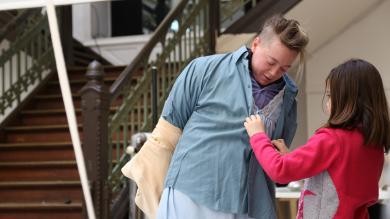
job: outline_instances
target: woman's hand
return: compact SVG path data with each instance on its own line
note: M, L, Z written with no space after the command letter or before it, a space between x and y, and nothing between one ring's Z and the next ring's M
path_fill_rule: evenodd
M265 131L264 125L259 115L257 114L255 115L251 115L251 116L246 118L246 122L244 122L244 125L246 129L249 136L250 137L252 137L254 134L262 132L266 132Z
M286 154L290 151L289 150L285 143L283 139L278 139L276 140L272 140L271 142L282 155Z

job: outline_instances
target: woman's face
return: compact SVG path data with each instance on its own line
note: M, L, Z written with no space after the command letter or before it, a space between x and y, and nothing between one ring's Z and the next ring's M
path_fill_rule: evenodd
M256 81L261 85L265 86L281 78L286 71L290 68L298 53L288 48L276 37L272 38L267 41L262 41L260 37L256 37L253 42L251 49L253 53L252 58L251 64L252 68L252 72Z

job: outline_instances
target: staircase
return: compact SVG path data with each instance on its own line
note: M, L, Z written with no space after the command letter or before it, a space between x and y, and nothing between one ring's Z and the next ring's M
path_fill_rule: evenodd
M73 218L71 219L82 218L82 191L66 118L57 75L53 74L43 87L32 96L14 119L0 131L0 219L38 219L54 218L58 219ZM80 96L78 92L86 83L85 68L77 68L69 70L69 78L78 122L81 122ZM123 69L123 67L106 67L105 83L109 86ZM78 129L82 131L81 124Z

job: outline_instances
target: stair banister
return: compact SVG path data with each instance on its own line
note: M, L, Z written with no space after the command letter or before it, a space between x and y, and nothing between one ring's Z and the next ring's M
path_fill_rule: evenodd
M175 9L169 12L162 22L155 31L150 39L129 65L125 69L120 75L116 81L114 82L110 88L110 98L111 102L117 98L120 93L121 85L128 83L132 76L131 72L135 72L144 58L144 57L148 57L157 44L161 41L161 37L168 31L172 23L175 19L183 10L186 5L190 0L182 0L176 7Z

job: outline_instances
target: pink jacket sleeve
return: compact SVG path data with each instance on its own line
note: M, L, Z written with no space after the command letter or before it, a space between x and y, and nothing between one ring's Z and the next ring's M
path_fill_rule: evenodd
M337 158L340 151L340 145L337 144L337 136L332 129L324 128L318 130L309 140L305 145L299 147L288 154L282 155L275 149L270 140L265 133L259 133L251 137L250 143L257 159L270 178L276 182L281 183L288 183L292 181L303 179L316 175L325 170L328 169Z

